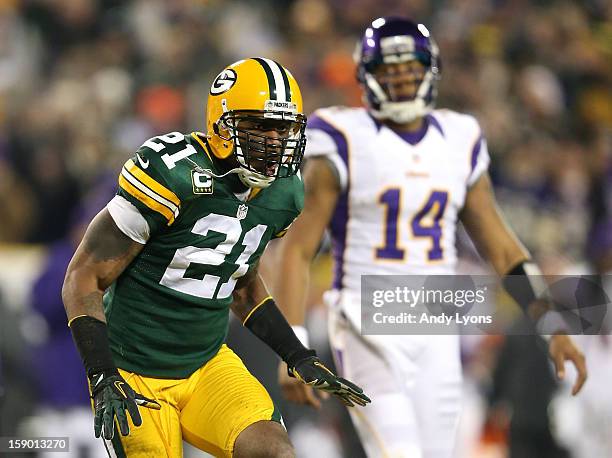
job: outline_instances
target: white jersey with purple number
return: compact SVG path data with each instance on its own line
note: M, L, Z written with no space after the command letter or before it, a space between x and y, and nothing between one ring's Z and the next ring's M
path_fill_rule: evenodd
M317 110L308 120L306 157L324 156L329 159L337 172L342 190L330 225L336 266L334 288L359 293L361 276L368 274L392 275L397 274L453 274L457 259L455 241L457 218L465 200L467 190L488 167L489 157L485 141L478 123L474 117L447 110L436 110L426 117L423 128L418 132L400 135L373 119L364 108L333 107Z
M349 409L368 457L445 458L453 457L454 439L460 410L461 378L458 335L362 335L360 305L361 276L369 274L388 275L406 275L453 274L457 260L455 240L458 215L464 204L468 188L486 171L489 161L487 148L477 121L473 117L446 110L436 110L426 117L421 131L408 135L396 133L373 119L364 108L327 108L316 111L308 120L306 155L310 157L326 157L334 166L342 189L330 226L334 246L335 268L334 293L328 295L330 343L339 373L361 386L375 402L358 411Z

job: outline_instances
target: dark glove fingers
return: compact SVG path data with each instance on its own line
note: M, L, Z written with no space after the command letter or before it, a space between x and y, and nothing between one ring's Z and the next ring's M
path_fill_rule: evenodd
M342 387L340 386L336 389L330 391L334 394L342 398L350 401L352 406L353 404L357 404L361 406L365 406L370 401L368 397L359 392L355 392L347 387Z
M350 407L354 407L354 403L344 394L339 392L336 392L335 394L341 401L345 406Z
M356 399L360 400L355 402L361 405L366 405L363 403L367 403L371 402L370 398L364 394L362 389L353 383L343 378L339 378L339 382L342 384L343 388L352 395Z
M102 426L102 420L103 410L101 409L96 408L94 418L94 429L95 437L98 438L101 436Z
M345 379L341 377L338 377L337 379L339 383L340 383L346 387L357 393L363 393L363 390L358 386L348 380Z
M140 426L142 423L142 418L139 411L138 406L135 399L127 399L124 403L129 413L133 423L136 426Z
M357 399L360 399L360 405L361 403L362 402L367 403L371 402L370 398L361 391L355 391L351 389L347 389L346 391L353 397Z
M361 406L364 406L368 404L369 400L364 399L361 395L356 394L352 393L349 393L348 396L351 401Z
M116 412L117 424L118 422L120 433L121 431L121 435L126 436L129 434L130 430L126 412L123 405L122 407L118 408Z
M102 435L104 439L111 440L114 436L114 408L113 403L108 403L103 413L102 420Z
M335 396L341 400L345 405L351 407L354 405L350 399L347 391L343 389L339 383L334 383L334 385L330 386L326 389L322 389L322 391L325 391Z
M365 406L370 400L367 396L363 394L363 390L358 386L351 382L334 374L317 359L310 365L307 363L300 367L301 370L294 370L295 376L308 385L320 390L336 395L347 407L352 407L356 405Z
M366 395L362 393L358 394L360 395L357 395L359 399L363 400L366 404L372 402L370 398Z
M156 401L138 393L135 393L135 401L137 405L155 410L159 410L161 409L161 405Z

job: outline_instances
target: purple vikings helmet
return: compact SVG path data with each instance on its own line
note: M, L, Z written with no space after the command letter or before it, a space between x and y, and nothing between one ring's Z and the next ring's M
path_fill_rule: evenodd
M427 114L433 109L437 92L437 81L440 77L440 65L438 49L427 28L422 24L417 24L407 19L399 17L387 17L374 20L364 33L362 40L358 43L354 56L357 66L357 78L364 88L364 98L372 115L379 119L388 119L398 123L405 123ZM380 83L375 76L376 69L383 64L394 64L412 61L417 59L425 68L424 76L413 99L408 100L394 97L385 85Z

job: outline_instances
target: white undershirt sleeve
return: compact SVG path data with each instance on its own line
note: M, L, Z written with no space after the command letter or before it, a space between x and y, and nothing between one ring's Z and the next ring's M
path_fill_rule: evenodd
M127 236L134 241L141 244L146 244L150 236L150 228L145 218L140 213L136 207L121 195L117 195L107 204L107 208L117 227Z

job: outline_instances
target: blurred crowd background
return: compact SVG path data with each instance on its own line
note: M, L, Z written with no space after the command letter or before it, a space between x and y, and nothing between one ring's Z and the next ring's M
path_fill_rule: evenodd
M492 158L491 173L500 203L510 223L547 273L608 272L612 265L612 3L608 0L565 1L547 0L256 0L242 1L132 0L0 0L0 436L20 434L73 437L72 457L100 456L99 444L87 440L93 436L82 367L68 332L60 295L64 271L86 224L114 194L119 167L148 138L166 132L204 130L208 85L225 65L248 56L272 57L291 70L301 86L307 112L329 104L358 105L362 102L351 55L358 37L373 18L395 14L410 16L428 25L441 50L442 74L438 106L475 114L484 129ZM500 338L466 339L464 347L466 397L459 457L612 457L612 395L605 390L612 359L605 337L582 340L592 354L591 379L581 400L569 400L566 387L557 384L536 342ZM286 405L277 394L274 356L233 325L231 340L280 403L300 456L353 457L363 456L344 410L327 402L323 414ZM324 250L314 265L309 327L322 354L326 351L325 315L319 297L330 281L330 261ZM533 451L521 450L522 444L533 444Z

